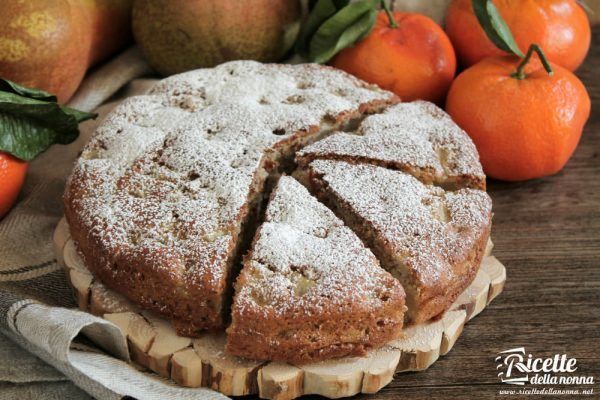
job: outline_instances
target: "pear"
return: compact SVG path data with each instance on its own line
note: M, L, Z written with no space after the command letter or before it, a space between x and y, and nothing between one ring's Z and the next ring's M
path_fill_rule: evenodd
M0 76L23 85L44 90L56 95L61 103L67 102L75 92L89 67L93 64L106 58L122 48L129 42L131 0L37 0L33 1L13 0L2 0L0 15Z
M291 47L299 31L301 12L301 0L134 0L132 25L135 39L151 66L161 74L168 75L203 67L211 67L230 60L248 59L266 62L279 61Z
M86 71L89 49L90 33L79 23L72 22L86 19L80 7L74 6L67 0L11 1L3 4L0 14L0 76L26 86L42 89L56 95L62 103L68 100L77 88Z
M78 2L88 14L88 25L92 32L92 39L89 58L89 65L91 66L105 60L120 50L124 48L132 42L131 27L131 22L132 0L69 0L72 2Z

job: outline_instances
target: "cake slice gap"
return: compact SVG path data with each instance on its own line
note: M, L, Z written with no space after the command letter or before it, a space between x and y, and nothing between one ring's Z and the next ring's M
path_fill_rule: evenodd
M446 191L439 187L422 183L417 178L403 172L366 164L353 164L342 161L328 160L315 160L296 174L308 188L357 234L379 259L383 267L400 281L406 292L407 322L420 323L442 314L468 286L474 278L480 265L491 228L491 200L485 191L467 188L454 191Z
M259 229L236 282L232 311L232 322L227 331L227 351L234 355L257 360L273 360L301 363L316 361L335 357L364 355L367 349L380 346L400 335L405 311L403 289L399 282L380 267L376 258L348 227L292 177L282 176L272 194L266 212L265 221Z
M311 161L319 159L341 160L356 164L365 163L406 172L418 178L425 183L432 183L448 189L454 189L466 187L484 189L486 182L477 151L473 143L466 133L441 109L434 104L424 101L416 101L389 106L383 113L366 117L357 128L349 131L339 131L299 151L296 158L298 164L305 168Z

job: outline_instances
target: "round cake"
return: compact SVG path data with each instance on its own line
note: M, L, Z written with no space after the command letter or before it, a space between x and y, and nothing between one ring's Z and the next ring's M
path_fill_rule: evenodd
M473 142L442 110L427 102L403 103L396 96L335 69L309 64L292 66L239 61L169 77L155 85L148 94L127 99L107 116L77 161L64 195L65 213L72 237L85 263L97 279L143 308L169 318L180 335L195 336L206 330L228 329L227 349L233 354L251 359L302 362L362 353L400 336L403 325L424 321L442 314L475 277L491 227L491 201L485 192L485 180Z

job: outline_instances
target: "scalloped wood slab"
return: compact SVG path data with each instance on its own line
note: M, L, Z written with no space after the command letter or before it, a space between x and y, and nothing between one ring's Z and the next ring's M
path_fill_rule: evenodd
M279 362L259 362L228 355L225 351L225 333L207 333L195 339L178 336L170 323L163 319L140 309L124 297L106 288L92 276L83 263L69 234L68 226L63 217L55 230L54 241L58 262L63 265L81 309L103 317L118 326L127 338L131 358L138 364L187 387L209 387L229 396L256 394L265 399L282 400L293 399L303 395L316 394L331 398L347 397L360 393L375 393L392 381L395 373L425 370L441 356L449 352L462 332L465 323L482 311L503 289L506 278L506 269L491 253L492 245L490 240L480 269L472 284L462 293L450 309L438 320L405 328L403 339L393 341L381 348L370 351L366 357L349 357L296 366Z

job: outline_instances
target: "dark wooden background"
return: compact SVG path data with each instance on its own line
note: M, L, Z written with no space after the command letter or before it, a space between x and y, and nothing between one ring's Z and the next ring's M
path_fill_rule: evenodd
M593 46L586 62L576 73L586 85L592 99L592 113L579 146L566 168L556 176L522 183L489 182L489 192L494 201L494 224L492 235L495 245L494 254L506 265L508 277L504 292L482 313L469 323L451 352L439 360L427 371L397 375L393 382L376 395L355 397L358 399L452 399L523 398L518 396L500 395L498 390L516 387L499 383L494 359L498 352L522 346L529 352L541 356L564 354L577 358L578 375L592 375L600 382L600 272L600 112L600 26L594 29ZM600 383L593 386L595 394L582 398L600 398ZM539 400L544 396L528 396ZM572 398L566 395L552 398Z

